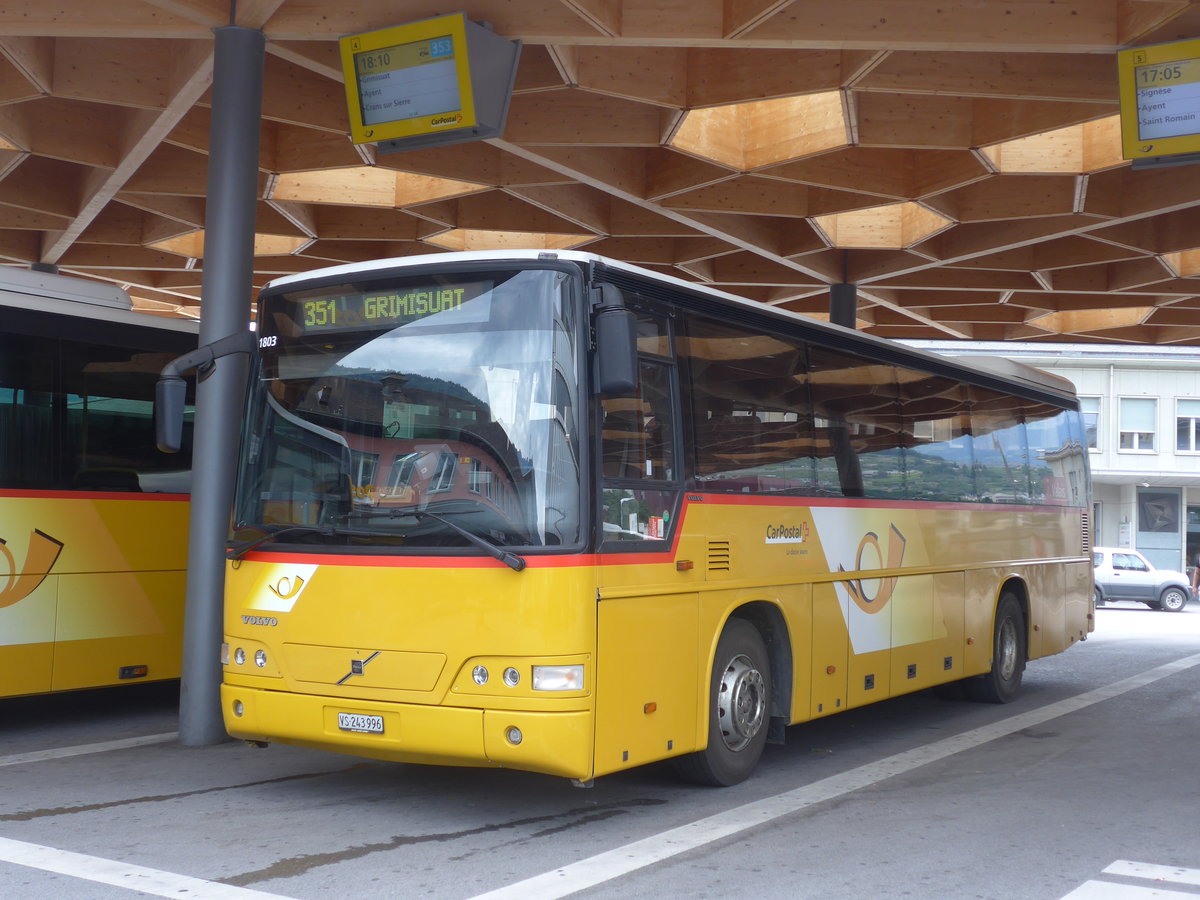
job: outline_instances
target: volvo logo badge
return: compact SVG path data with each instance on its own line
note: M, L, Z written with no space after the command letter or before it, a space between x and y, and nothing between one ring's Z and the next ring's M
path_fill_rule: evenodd
M364 675L365 666L379 655L381 651L376 651L364 659L352 659L349 673L342 677L336 684L341 685L347 682L351 677Z

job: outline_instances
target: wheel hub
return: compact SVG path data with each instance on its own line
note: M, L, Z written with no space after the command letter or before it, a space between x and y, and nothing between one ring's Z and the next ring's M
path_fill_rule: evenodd
M1017 651L1018 643L1015 624L1010 617L1003 621L999 633L998 647L999 663L998 667L999 673L1004 680L1010 680L1014 675L1017 668Z
M762 728L766 715L766 693L764 679L747 656L739 655L729 662L723 673L718 694L717 710L721 732L725 744L730 750L737 751L749 744Z

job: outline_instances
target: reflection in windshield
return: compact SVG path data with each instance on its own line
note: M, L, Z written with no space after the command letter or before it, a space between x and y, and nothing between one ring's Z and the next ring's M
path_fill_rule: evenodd
M402 298L418 294L401 281L370 285L370 293L346 286L265 298L262 335L270 336L252 401L234 521L240 540L279 526L339 524L352 530L352 541L341 528L306 531L305 542L373 544L411 548L469 548L463 529L495 546L565 546L580 542L574 319L565 274L544 270L488 274L487 280L439 280L440 289L467 299L444 310L408 319L392 312L383 324L350 317L354 310L383 308L377 298Z

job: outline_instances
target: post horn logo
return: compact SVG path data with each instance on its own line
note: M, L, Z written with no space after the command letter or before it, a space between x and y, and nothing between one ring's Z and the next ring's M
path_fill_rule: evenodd
M31 534L24 563L18 568L15 558L4 540L0 538L0 555L6 560L9 570L6 581L0 589L0 608L12 606L29 596L48 576L64 546L61 542L36 529Z
M293 578L286 576L279 579L275 584L267 586L280 599L286 600L291 599L297 596L303 588L305 582L303 578L299 576Z
M844 582L848 593L858 607L868 613L877 613L883 609L893 596L898 580L898 576L889 576L881 579L849 579ZM854 570L863 571L863 556L868 547L872 549L877 557L880 568L896 569L901 566L905 551L906 539L893 523L890 527L885 567L885 556L878 535L873 532L867 532L859 543ZM874 595L870 595L862 582L865 581L879 581L878 589ZM846 572L845 568L839 564L839 572Z

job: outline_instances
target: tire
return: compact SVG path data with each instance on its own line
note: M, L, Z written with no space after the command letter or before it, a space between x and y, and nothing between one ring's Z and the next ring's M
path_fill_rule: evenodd
M1014 594L1005 591L997 605L993 637L992 669L983 675L966 682L967 696L971 699L979 702L1006 703L1014 699L1019 692L1027 656L1027 635L1025 619L1021 605Z
M1158 608L1164 611L1171 612L1182 612L1188 601L1188 594L1180 588L1172 586L1165 589L1160 596Z
M1102 606L1105 602L1102 593L1098 587L1094 589L1094 594L1095 606L1098 607Z
M730 618L718 642L710 683L708 743L705 749L676 759L675 766L680 777L691 782L713 786L729 786L745 780L754 770L761 756L768 736L772 690L769 660L763 640L757 629L745 620Z

